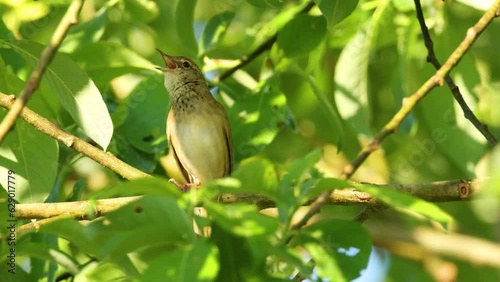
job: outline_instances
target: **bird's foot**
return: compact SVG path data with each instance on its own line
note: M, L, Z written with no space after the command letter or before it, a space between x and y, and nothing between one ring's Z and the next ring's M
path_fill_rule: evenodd
M173 178L172 178L168 181L174 184L181 189L182 192L186 192L191 188L193 187L198 188L200 184L192 183L181 184L178 182Z

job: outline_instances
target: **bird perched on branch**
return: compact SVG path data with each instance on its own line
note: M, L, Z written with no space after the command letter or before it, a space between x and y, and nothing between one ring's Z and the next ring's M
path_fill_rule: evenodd
M170 95L171 105L167 120L166 128L167 138L170 149L182 172L187 183L182 185L173 179L170 180L184 191L193 186L197 187L202 183L210 180L227 176L233 171L233 150L230 126L226 110L211 94L202 72L196 64L188 58L180 56L176 57L168 55L158 49L167 67L156 67L164 73L165 81L164 85Z

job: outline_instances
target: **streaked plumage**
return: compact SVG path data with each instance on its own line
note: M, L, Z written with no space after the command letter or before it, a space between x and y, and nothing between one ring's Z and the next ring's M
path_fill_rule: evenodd
M171 106L167 121L167 137L170 148L188 184L197 186L206 181L227 176L231 173L233 166L233 158L232 141L230 127L226 111L222 105L214 99L210 92L202 72L194 62L187 58L170 56L159 50L166 64L166 68L156 68L165 73L165 86L171 98Z

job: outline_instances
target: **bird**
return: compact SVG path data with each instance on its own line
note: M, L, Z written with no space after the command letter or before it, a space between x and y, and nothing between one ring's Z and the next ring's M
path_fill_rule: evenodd
M169 180L185 191L192 187L199 187L201 183L230 175L233 169L233 148L231 130L227 112L224 107L213 97L203 74L199 67L189 58L182 56L171 56L158 49L167 67L155 67L164 73L164 85L170 97L171 104L166 123L166 133L169 147L187 183L181 184L174 179Z

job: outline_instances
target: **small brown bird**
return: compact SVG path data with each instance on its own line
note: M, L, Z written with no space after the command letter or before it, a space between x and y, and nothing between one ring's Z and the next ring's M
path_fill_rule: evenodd
M194 62L187 58L170 56L158 49L166 64L166 68L156 67L163 72L165 77L164 84L170 96L171 106L167 120L166 130L169 146L187 182L185 185L180 185L174 179L170 179L184 190L192 186L198 186L206 181L227 176L233 171L233 150L230 126L226 110L211 94L202 72Z

